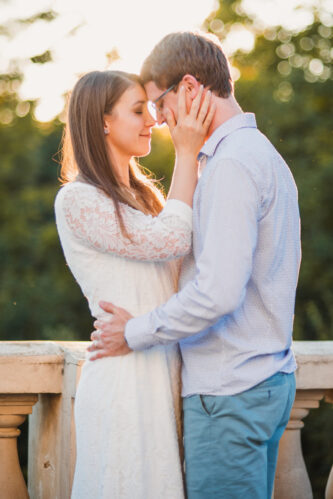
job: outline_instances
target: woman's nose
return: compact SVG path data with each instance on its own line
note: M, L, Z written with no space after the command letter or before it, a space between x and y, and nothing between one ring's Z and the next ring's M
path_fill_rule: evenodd
M156 124L157 118L156 120L149 111L148 109L145 116L145 125L151 127L155 125Z
M157 120L156 120L150 116L149 116L150 117L147 119L145 124L147 124L145 125L151 127L155 125Z

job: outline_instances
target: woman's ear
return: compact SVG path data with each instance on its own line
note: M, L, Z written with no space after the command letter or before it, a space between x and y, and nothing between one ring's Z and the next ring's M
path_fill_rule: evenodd
M184 86L186 94L186 96L193 100L196 96L200 88L200 82L193 76L189 74L186 74L182 79L180 83L180 84Z
M109 134L109 125L107 120L104 114L103 126L104 130L104 133L105 135Z

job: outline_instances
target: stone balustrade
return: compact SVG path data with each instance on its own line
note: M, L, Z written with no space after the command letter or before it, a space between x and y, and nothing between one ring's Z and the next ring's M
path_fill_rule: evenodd
M69 499L75 464L75 432L73 418L73 408L76 390L87 344L83 342L0 342L0 499ZM279 457L275 483L274 499L312 499L312 492L301 449L300 433L309 410L317 408L322 398L333 404L333 342L326 342L295 342L294 347L298 364L296 376L297 392L289 423L280 443ZM28 491L25 484L19 464L17 453L17 438L20 432L19 427L29 413L28 478ZM326 488L326 499L333 499L333 467Z

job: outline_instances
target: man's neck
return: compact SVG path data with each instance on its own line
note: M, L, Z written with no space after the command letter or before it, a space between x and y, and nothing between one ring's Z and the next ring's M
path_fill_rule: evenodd
M241 108L232 94L227 98L223 98L215 96L214 97L216 105L216 111L212 122L210 127L208 131L207 138L209 138L217 128L225 122L237 115L243 113Z

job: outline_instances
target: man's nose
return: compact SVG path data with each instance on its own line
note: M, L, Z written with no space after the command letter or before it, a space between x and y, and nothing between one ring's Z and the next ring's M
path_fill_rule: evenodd
M156 120L158 125L163 125L161 124L166 123L166 120L163 114L163 112L157 110L156 115Z

